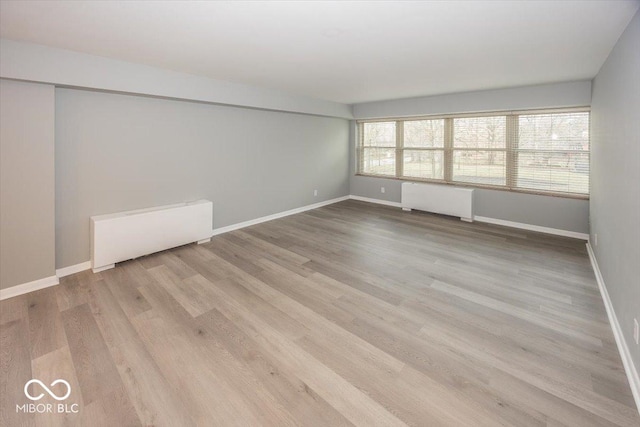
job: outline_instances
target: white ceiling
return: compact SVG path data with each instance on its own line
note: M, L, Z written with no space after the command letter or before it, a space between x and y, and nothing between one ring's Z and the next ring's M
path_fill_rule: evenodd
M0 37L42 44L235 82L275 89L343 103L349 103L593 78L640 5L639 0L532 1L314 2L60 1L2 1L0 5Z

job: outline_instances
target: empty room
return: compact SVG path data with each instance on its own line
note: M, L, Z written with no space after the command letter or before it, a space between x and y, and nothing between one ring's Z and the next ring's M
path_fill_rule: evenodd
M630 426L640 426L640 0L490 1L28 1L0 0L0 426Z

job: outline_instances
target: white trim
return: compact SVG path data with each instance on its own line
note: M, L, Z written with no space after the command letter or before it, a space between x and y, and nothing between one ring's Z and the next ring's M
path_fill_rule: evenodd
M87 270L91 268L91 261L86 261L81 263L58 269L56 269L56 274L58 278L62 278L79 272Z
M58 269L56 269L56 275L52 276L4 289L0 289L0 300L6 299L21 295L49 287L54 286L59 284L59 279L91 268L91 264L89 260L78 264Z
M590 236L586 233L582 233L571 231L534 225L516 222L493 218L480 216L475 215L474 218L475 221L498 225L515 228L539 232L584 240L588 241Z
M630 386L636 404L636 408L640 413L640 378L636 369L623 333L617 318L604 281L603 277L599 268L595 254L589 242L586 245L590 260L603 301L618 349L621 357Z
M395 207L402 207L400 202L395 202L378 199L364 197L353 195L349 195L349 199L355 200L372 203L378 204Z
M540 226L516 222L493 218L480 216L474 216L473 220L486 223L527 230L568 237L589 241L589 234ZM352 195L348 198L355 200L401 208L402 207L401 203ZM409 208L403 210L412 211Z
M91 269L91 261L86 261L81 263L61 268L56 270L56 275L27 283L0 290L0 300L3 300L59 284L59 278L65 277L86 270ZM350 195L341 197L290 210L267 216L216 229L213 230L213 236L257 224L279 218L314 209L349 199ZM115 267L110 265L94 270L94 273ZM205 243L208 239L205 239L199 242Z
M51 276L26 283L14 286L4 289L0 289L0 300L3 300L17 296L49 287L54 286L59 284L59 280L57 276L53 275L55 276Z
M227 226L214 229L212 235L214 236L272 220L307 211L346 200L350 199L389 206L401 208L401 203L353 195L349 195L309 205ZM56 270L56 275L24 284L1 290L0 291L0 300L59 284L59 278L90 269L92 264L89 260L78 264L62 268ZM476 221L541 232L586 240L588 240L588 234L550 228L478 216L474 216Z
M336 203L342 201L347 200L352 196L344 196L341 197L321 202L301 207L266 216L238 223L223 227L215 228L213 231L212 236L214 236L236 230L261 223L299 213Z
M110 264L102 266L96 268L92 268L92 272L95 274L109 269L115 268L115 263L111 264Z

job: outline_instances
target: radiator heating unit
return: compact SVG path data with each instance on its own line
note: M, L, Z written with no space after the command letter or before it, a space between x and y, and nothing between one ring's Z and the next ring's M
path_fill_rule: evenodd
M91 251L91 260L93 272L98 272L114 267L115 263L135 258L193 242L204 243L210 240L212 233L213 210L211 201L205 200L198 201L90 217Z
M412 183L406 182L402 184L401 205L403 210L408 211L412 209L459 217L462 221L473 222L473 189L456 187L448 185L428 184Z

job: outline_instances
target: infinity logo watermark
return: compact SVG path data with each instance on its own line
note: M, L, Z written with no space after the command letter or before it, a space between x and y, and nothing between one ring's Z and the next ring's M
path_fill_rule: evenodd
M39 385L49 396L58 401L66 400L71 394L71 385L65 380L61 379L57 379L48 386L38 379L30 379L25 385L23 390L26 397L32 401L37 401L45 397L45 393L41 393L37 395L32 395L29 391L29 386L33 384ZM46 403L25 403L24 405L16 404L16 413L36 413L67 414L71 413L75 414L79 412L79 405L75 403L60 403L56 404ZM50 388L62 383L66 388L64 395L59 395L53 392Z
M64 384L67 389L66 394L60 397L54 393L41 381L37 379L32 379L25 384L24 388L24 392L25 396L31 400L36 401L41 399L44 395L44 392L37 396L33 396L28 392L29 385L34 384L39 384L50 396L59 401L65 400L71 393L71 389L70 384L66 381L62 379L57 379L49 385L52 387L60 383Z

